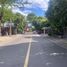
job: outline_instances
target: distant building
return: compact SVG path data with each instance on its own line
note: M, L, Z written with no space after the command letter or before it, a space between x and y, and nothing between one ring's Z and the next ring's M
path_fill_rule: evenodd
M2 30L1 31L2 35L9 35L10 31L10 27L11 25L11 29L12 33L10 34L15 34L15 30L14 23L9 23L8 21L6 22L2 25Z

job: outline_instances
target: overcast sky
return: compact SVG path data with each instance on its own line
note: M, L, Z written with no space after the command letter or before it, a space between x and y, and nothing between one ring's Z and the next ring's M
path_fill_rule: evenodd
M13 12L18 12L24 15L28 15L30 13L34 13L38 16L44 16L46 9L47 11L48 5L49 0L28 0L29 3L31 3L33 4L29 4L25 5L24 11L23 8L16 8L18 7L13 8ZM25 1L26 0L24 0L24 1Z

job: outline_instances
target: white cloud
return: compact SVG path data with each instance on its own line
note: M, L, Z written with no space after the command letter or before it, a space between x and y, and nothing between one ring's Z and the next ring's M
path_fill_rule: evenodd
M33 11L29 10L20 11L18 8L15 8L11 10L13 11L11 12L15 13L19 13L25 16L26 16Z
M16 9L12 9L12 12L15 13L19 13L25 16L28 15L22 12L17 8Z
M32 8L32 4L25 4L24 7L31 8Z
M32 3L32 5L36 6L34 5L36 5L44 10L47 10L48 6L48 1L50 0L27 0Z
M29 3L33 3L31 4L29 4L23 5L27 8L34 8L38 7L42 9L44 11L46 11L48 7L48 1L50 0L28 0ZM33 11L30 10L27 10L21 11L17 8L13 8L13 10L11 10L15 13L18 12L26 16Z
M24 10L26 11L22 11L27 14L33 12L30 10Z

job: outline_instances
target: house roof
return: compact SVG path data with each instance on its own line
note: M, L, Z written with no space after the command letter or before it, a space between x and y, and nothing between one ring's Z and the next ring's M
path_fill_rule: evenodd
M9 27L10 26L14 27L14 23L5 22L4 25L4 27Z

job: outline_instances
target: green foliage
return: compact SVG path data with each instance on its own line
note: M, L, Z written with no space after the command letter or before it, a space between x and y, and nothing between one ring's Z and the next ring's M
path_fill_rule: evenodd
M17 28L19 32L22 32L26 24L25 17L19 13L14 14L10 9L4 8L4 13L2 21L3 19L3 23L4 23L10 19L12 19L13 22Z
M11 17L12 21L14 19L14 15L10 9L4 9L4 11L3 15L4 13L3 18L3 22L5 22L9 20Z
M7 4L11 4L17 0L0 0L0 4L3 5Z
M27 20L30 22L34 25L36 30L42 30L43 27L48 26L48 24L47 20L48 22L47 18L39 16L39 17L34 14L35 13L30 13L29 15L28 13Z
M16 14L15 15L15 19L14 17L15 20L14 21L15 25L20 33L21 32L24 30L26 24L25 17L19 13L18 13Z
M1 19L0 23L0 27L1 25L1 23L4 22L8 21L10 19L14 22L16 27L18 30L18 31L22 32L22 31L24 28L26 23L25 18L23 15L19 14L20 13L14 14L9 8L8 10L9 5L11 8L13 4L14 6L14 3L18 0L0 0L0 7L1 5L0 10L0 21ZM1 30L1 26L0 28L0 29ZM0 33L2 32L0 31Z
M36 15L34 13L30 13L29 15L28 13L27 19L29 22L33 22L34 20L35 18L36 20Z
M64 28L67 27L67 19L66 21L67 17L67 0L50 0L49 5L49 7L47 11L46 15L48 19L52 29L54 30L52 31L59 33L63 33Z
M1 23L3 19L2 19L4 15L4 11L6 4L9 8L9 4L10 6L17 0L0 0L0 7L1 5L0 10L0 21L1 19L0 26L1 24Z

